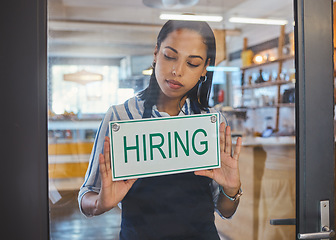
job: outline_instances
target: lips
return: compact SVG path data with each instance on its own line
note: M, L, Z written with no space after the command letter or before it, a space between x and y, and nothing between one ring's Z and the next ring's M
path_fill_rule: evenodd
M170 88L174 89L178 89L182 87L183 86L180 82L173 80L166 80L167 83Z

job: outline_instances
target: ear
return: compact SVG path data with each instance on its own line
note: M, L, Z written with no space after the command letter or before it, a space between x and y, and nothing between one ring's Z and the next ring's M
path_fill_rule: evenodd
M158 50L159 50L157 45L155 46L154 55L153 53L154 57L154 62L156 62L157 58Z
M206 65L204 67L202 74L202 76L205 76L207 72L207 68L210 64L210 57L207 61Z

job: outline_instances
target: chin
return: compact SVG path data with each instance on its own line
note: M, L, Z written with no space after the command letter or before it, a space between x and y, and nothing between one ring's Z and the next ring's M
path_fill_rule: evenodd
M161 92L164 96L165 97L171 99L181 99L183 95L179 94L170 93L166 91L165 92L161 91Z

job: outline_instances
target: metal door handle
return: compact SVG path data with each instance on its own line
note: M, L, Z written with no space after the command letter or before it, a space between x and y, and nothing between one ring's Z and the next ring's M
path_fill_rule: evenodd
M298 233L298 239L321 239L321 240L333 238L335 236L335 232L334 231L330 229L329 212L329 200L324 200L326 201L320 201L320 224L321 222L320 228L321 232L312 233L308 233L302 234Z
M271 225L296 225L296 219L294 218L290 218L288 219L271 219L270 222Z
M334 231L329 229L329 228L325 226L322 228L322 232L310 233L300 234L299 232L298 237L298 239L329 239L335 236L335 232Z

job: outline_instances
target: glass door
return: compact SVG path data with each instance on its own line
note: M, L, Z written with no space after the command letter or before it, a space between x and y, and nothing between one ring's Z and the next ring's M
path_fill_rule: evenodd
M50 132L50 138L57 136L57 143L69 145L50 146L49 163L50 179L47 178L47 144L54 144L53 139L47 142L47 91L49 92L48 105L52 106L52 83L47 84L46 36L55 42L49 46L48 56L67 58L59 65L76 66L64 74L80 72L84 66L91 66L85 71L104 75L103 66L112 67L118 65L106 59L111 54L108 47L117 43L101 39L105 35L120 37L123 43L114 49L121 59L127 51L151 55L157 32L145 34L145 39L153 42L149 47L151 53L146 52L148 45L144 44L135 51L130 42L140 40L134 36L136 28L128 31L128 35L122 37L116 29L129 26L128 20L133 16L138 24L144 15L151 16L150 22L141 20L149 26L140 26L158 32L154 22L159 10L149 10L146 14L140 9L142 1L123 1L124 7L114 12L115 6L108 8L110 2L96 0L94 7L92 1L49 0L48 19L54 21L54 32L46 33L46 3L42 0L31 1L19 0L14 2L6 1L6 7L0 9L3 19L1 45L2 78L7 80L2 96L3 123L2 136L5 140L1 180L11 186L4 192L2 217L4 224L1 233L14 239L82 239L113 238L118 235L120 214L112 211L101 216L89 219L80 215L76 201L78 188L83 179L93 135L96 127L95 121L84 122L71 118L78 113L76 99L97 99L96 86L88 89L79 85L75 95L69 102L62 120L68 125L60 126L57 133ZM297 234L316 233L327 229L320 226L326 222L320 218L328 207L330 229L334 229L334 149L333 112L332 27L332 0L301 0L294 2L296 50L295 117L295 161L293 157L292 142L287 145L280 142L275 146L283 149L280 154L272 149L270 138L260 138L260 145L250 149L247 140L240 158L242 187L244 192L237 212L231 220L222 220L216 215L217 229L222 239L256 239L266 233L264 229L268 228L270 233L288 227L292 239L297 238ZM271 181L265 184L286 180L292 186L293 167L285 173L285 179L266 172L273 171L267 161L269 157L283 159L280 163L293 162L296 181L295 208L291 205L293 200L289 190L282 195L284 199L290 198L282 209L285 214L275 214L262 220L262 200L265 178ZM220 85L215 83L214 89L221 88L214 93L216 105L221 102L234 108L238 107L242 97L241 81L242 61L239 65L238 72L222 74ZM238 127L253 119L261 119L261 131L267 127L265 116L259 117L259 113L242 120L244 113L229 114L230 110L223 108L237 135L256 136ZM246 1L198 1L203 4L200 12L217 11L226 12L226 7L244 6ZM238 42L233 35L226 38L227 49L234 54L229 57L239 59L247 31ZM274 38L266 33L252 31L252 36L258 36L260 43L247 38L246 51L250 47ZM113 34L109 34L108 15L125 20L114 26ZM260 10L264 18L266 11L254 2L244 13ZM285 1L266 1L261 4L268 8ZM272 187L266 194L279 196L278 187ZM119 68L126 69L125 74L132 70L123 67L129 59L121 62ZM90 59L81 59L89 46ZM95 61L98 53L104 54L105 58ZM277 10L266 15L280 17ZM127 82L120 82L121 88L128 88ZM244 89L245 100L252 99ZM81 42L80 46L71 45L75 40ZM48 181L49 185L49 211L47 200ZM84 237L82 227L89 225ZM98 36L91 36L89 32L99 32ZM274 124L276 118L269 119L267 114L267 120ZM53 115L54 109L50 109L49 120ZM296 233L292 234L295 227L289 224L296 223ZM254 106L259 106L259 100L254 101ZM268 225L270 220L274 220L275 225ZM50 236L48 223L50 209ZM242 32L231 30L232 35ZM82 30L88 25L92 30ZM109 98L105 103L114 104ZM265 208L278 207L281 203ZM249 75L244 83L249 84ZM69 53L77 49L76 55ZM140 60L136 62L144 63L148 60ZM280 36L278 27L275 35ZM320 235L317 239L328 238ZM237 47L232 47L232 43L237 43ZM103 50L96 46L105 46ZM229 91L235 85L239 87ZM83 109L82 116L87 116ZM252 132L259 132L259 127ZM279 129L283 122L279 121ZM56 173L59 168L64 170ZM126 15L121 9L126 9Z
M243 194L236 213L231 219L223 219L215 212L215 223L220 239L246 239L257 240L297 239L298 234L320 232L320 205L329 200L329 228L334 230L334 168L333 93L332 45L331 0L271 1L200 1L194 6L174 9L164 6L147 7L142 1L107 2L103 1L67 1L48 0L48 123L50 239L119 239L122 209L116 208L99 216L88 218L81 214L77 199L79 190L85 179L85 175L90 165L90 156L101 120L110 106L123 103L149 85L149 76L143 71L149 69L152 64L157 35L165 20L160 20L160 13L171 12L218 15L225 16L221 23L210 23L217 39L217 58L210 101L211 106L225 116L232 129L233 142L240 135L243 139L243 147L240 156L239 163ZM264 25L230 22L229 18L235 16L257 18L280 19L288 21L283 25Z

